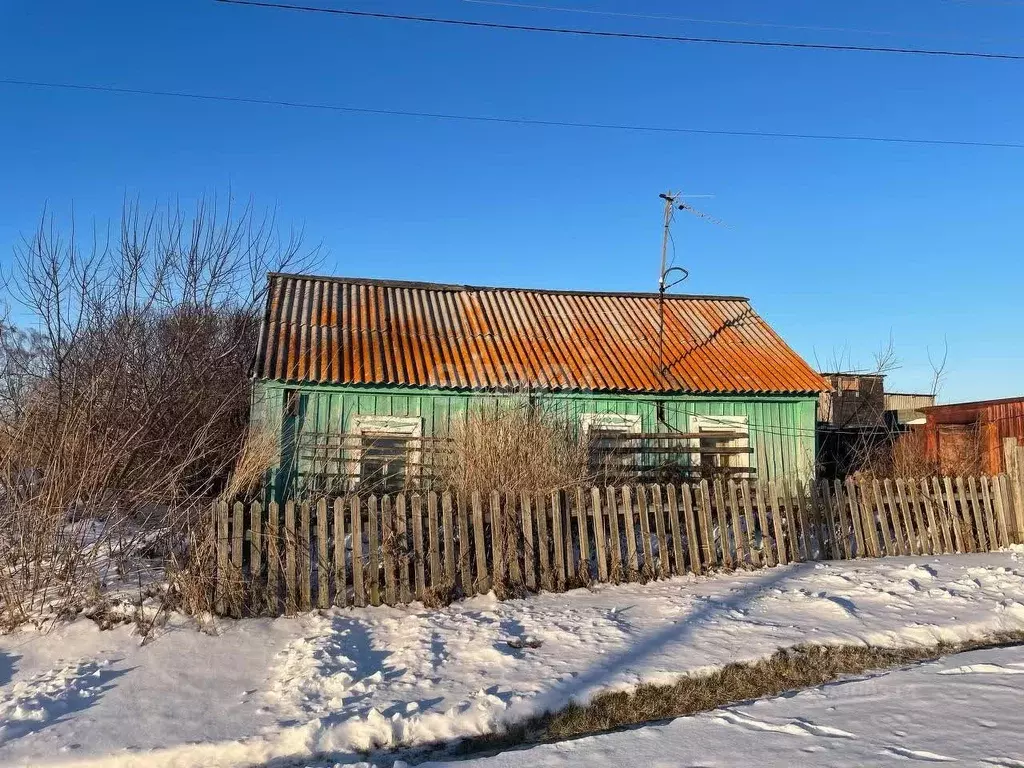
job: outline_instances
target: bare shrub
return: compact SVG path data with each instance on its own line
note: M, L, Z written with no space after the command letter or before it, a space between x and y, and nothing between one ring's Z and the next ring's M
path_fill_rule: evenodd
M61 613L87 600L89 584L144 582L132 565L145 555L187 557L200 510L225 489L229 471L242 455L236 483L251 485L259 451L243 444L248 415L249 380L266 272L306 262L315 252L302 252L300 234L280 239L271 216L257 217L251 209L218 211L215 205L202 200L189 215L176 206L144 212L136 203L127 204L115 229L81 242L72 223L63 231L49 214L15 251L13 267L4 284L7 300L17 305L24 328L0 325L0 620L8 626Z
M229 499L247 496L261 488L265 482L268 470L276 464L280 449L277 438L270 430L260 429L251 429L246 431L236 462L229 475L222 495Z
M942 474L954 476L979 476L983 471L982 447L979 429L975 426L959 426L954 429L945 428L941 434L940 454L937 461L930 457L926 446L927 432L916 429L892 436L887 440L874 444L866 454L866 458L858 475L873 478L918 478Z

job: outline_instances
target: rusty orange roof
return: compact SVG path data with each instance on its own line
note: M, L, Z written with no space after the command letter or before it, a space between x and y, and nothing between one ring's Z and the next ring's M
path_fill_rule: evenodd
M561 390L715 393L814 393L827 389L826 383L756 314L745 297L664 296L664 371L659 352L659 294L589 292L481 287L364 279L272 274L254 371L257 377L295 382L481 389L496 389L529 386Z

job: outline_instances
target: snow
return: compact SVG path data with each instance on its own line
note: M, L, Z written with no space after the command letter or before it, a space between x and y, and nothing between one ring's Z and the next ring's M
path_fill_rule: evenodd
M0 639L0 765L149 766L248 766L278 760L357 762L369 750L423 744L489 732L504 723L591 696L596 691L671 680L685 673L770 654L780 647L804 643L930 644L978 638L999 630L1024 629L1024 568L1019 551L994 554L809 563L734 574L597 588L503 602L485 595L438 610L414 607L330 610L290 618L216 622L216 635L199 632L185 618L174 616L145 646L127 625L104 632L84 618L44 634L25 630ZM715 739L731 738L729 731L782 738L841 739L821 728L861 733L834 722L765 719L740 708L714 722ZM971 664L1013 665L986 660L957 662L935 679L957 687L992 672ZM1005 685L1024 684L1021 675L1001 674Z
M1007 768L1024 768L1024 676L1024 646L970 652L901 670L832 684L782 697L733 706L674 721L454 763L430 762L420 767L499 768L528 765L532 768L559 768L570 765L597 768L627 765L660 766L750 766L754 755L756 764L765 768L812 764L836 767L905 766L924 763L950 763Z

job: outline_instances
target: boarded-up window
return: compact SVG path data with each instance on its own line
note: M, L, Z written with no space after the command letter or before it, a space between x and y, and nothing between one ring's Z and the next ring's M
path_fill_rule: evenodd
M422 431L422 419L418 417L357 416L352 419L351 432L358 437L358 445L353 458L355 483L359 491L364 493L391 494L415 485L419 477Z
M581 415L581 425L585 438L588 442L588 472L591 477L608 482L616 482L628 475L635 473L639 463L640 440L628 437L641 431L641 420L639 415L606 414L589 413Z

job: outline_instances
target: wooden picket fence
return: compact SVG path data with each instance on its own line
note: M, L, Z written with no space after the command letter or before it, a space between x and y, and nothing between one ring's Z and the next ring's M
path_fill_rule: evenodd
M432 604L486 592L557 591L594 582L632 582L723 569L768 567L799 561L986 551L1024 541L1024 509L1013 501L1017 490L1007 476L821 482L803 487L796 483L718 480L693 484L581 488L542 495L472 494L467 500L432 492L268 504L217 503L212 511L216 546L216 608L227 615L277 615L333 606L397 605L419 600Z

